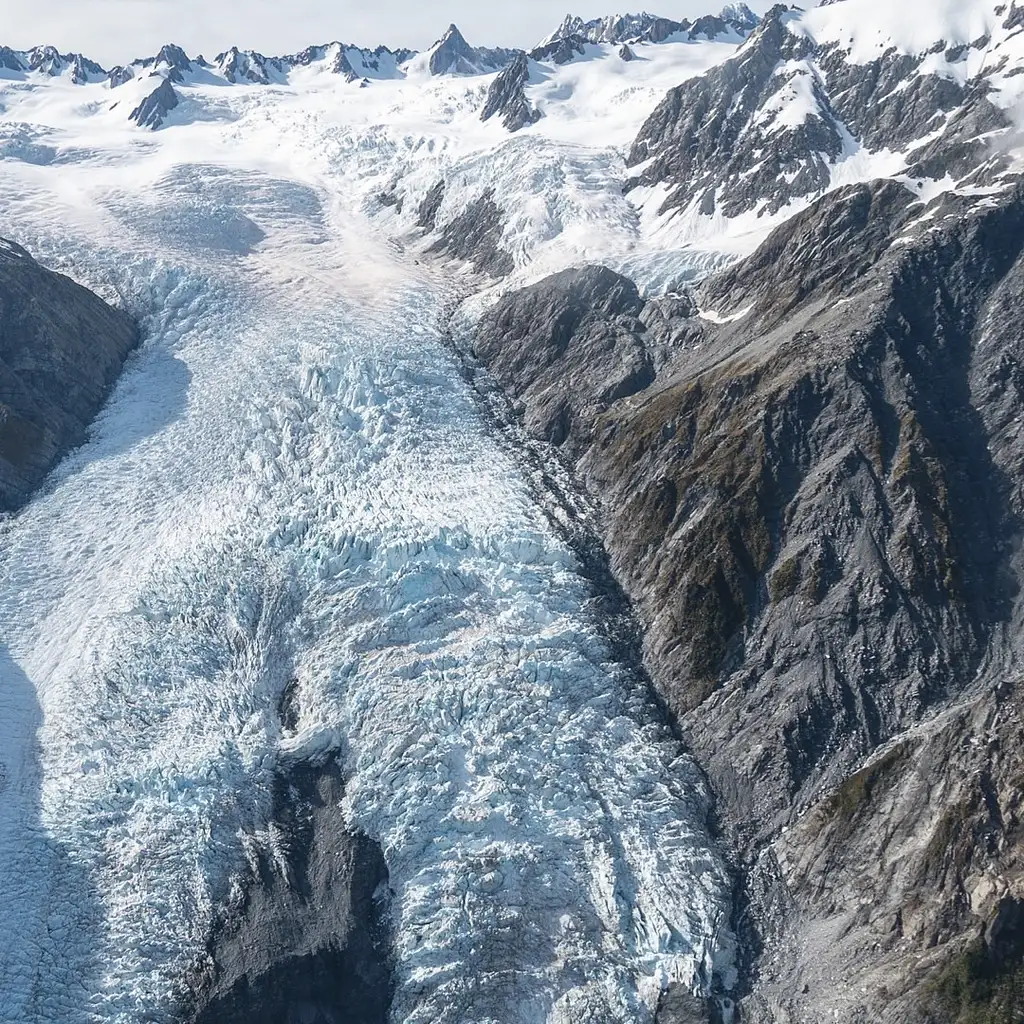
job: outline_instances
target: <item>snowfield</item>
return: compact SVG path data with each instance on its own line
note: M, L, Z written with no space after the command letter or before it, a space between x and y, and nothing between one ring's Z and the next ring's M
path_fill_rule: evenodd
M212 922L258 848L275 854L270 783L288 765L339 756L348 776L345 816L384 848L398 942L396 1022L645 1021L672 979L703 993L732 976L729 881L705 831L706 795L696 770L654 715L642 684L613 661L572 551L557 537L510 453L491 434L443 339L444 314L471 287L465 274L421 258L413 225L416 203L443 173L450 181L441 220L487 188L516 216L504 231L523 279L598 253L648 266L665 280L693 268L694 258L646 238L643 219L621 193L623 148L665 88L734 52L734 43L638 45L642 60L617 66L610 46L530 87L548 117L520 138L477 118L488 78L378 81L366 89L312 66L278 86L189 85L161 132L142 132L126 119L142 88L32 77L0 81L0 224L42 260L121 300L142 319L144 339L86 445L61 464L41 496L0 528L0 908L0 1018L16 1023L173 1021L180 982L202 955ZM398 181L407 199L401 215L378 200ZM286 689L296 691L297 723L279 713Z

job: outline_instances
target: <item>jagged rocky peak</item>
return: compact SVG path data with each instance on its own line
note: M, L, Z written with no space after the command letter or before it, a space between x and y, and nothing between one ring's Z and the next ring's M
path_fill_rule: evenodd
M20 73L35 72L52 77L58 77L70 72L70 77L75 84L83 84L103 80L108 73L98 64L80 53L61 54L54 46L38 46L27 52L16 51L9 47L0 47L0 68Z
M167 78L173 82L180 83L184 82L184 75L193 69L193 62L182 48L175 44L165 44L155 56L134 62L140 66L146 68L152 68L156 71L165 73Z
M329 72L344 76L349 82L364 81L369 78L398 78L404 75L404 65L416 55L415 51L403 48L392 50L385 46L379 46L372 50L335 42L311 46L296 54L269 61L273 65L279 65L285 71L295 66L307 66L325 61Z
M548 47L561 40L577 39L588 43L617 45L632 42L662 42L674 35L685 32L694 38L715 38L721 36L745 36L757 26L759 19L745 4L728 4L719 15L706 15L692 22L686 19L679 21L644 12L638 14L614 15L588 20L572 14L567 15L558 29L538 44L538 49Z
M532 50L529 55L531 59L538 61L550 61L558 65L563 65L571 62L574 58L585 54L587 42L581 36L572 35L550 41L542 44Z
M490 48L474 47L469 44L455 24L451 24L445 33L430 50L427 64L429 72L433 75L452 74L475 74L492 72L506 66L519 51L500 48Z
M227 51L217 55L214 61L214 67L229 81L236 83L246 82L254 84L270 84L272 71L280 73L283 69L282 62L273 58L268 58L256 51L241 51L235 46Z
M0 49L0 69L16 72L26 72L27 66L20 53L7 46L2 46Z
M491 85L481 116L485 122L499 113L506 128L511 132L515 132L534 123L540 119L541 115L530 103L525 94L525 87L529 81L530 73L530 58L524 53L519 53L497 77Z
M760 23L760 18L744 3L728 3L720 13L720 17L728 23L746 28L752 31Z
M161 127L168 113L179 105L180 99L171 82L169 77L154 75L159 84L132 111L128 118L139 126L155 130Z
M884 152L903 158L908 175L938 179L980 174L974 184L992 180L1005 169L1005 160L990 141L1011 124L1000 103L1013 92L1012 78L1024 67L1024 51L1004 26L973 42L959 41L939 18L927 19L910 33L895 19L863 28L848 21L861 7L845 0L830 7L801 12L779 5L772 9L737 54L707 73L672 89L641 129L628 159L630 166L645 165L628 186L669 186L661 211L684 210L709 216L717 211L731 217L757 210L774 214L791 202L822 194L843 180L843 163Z

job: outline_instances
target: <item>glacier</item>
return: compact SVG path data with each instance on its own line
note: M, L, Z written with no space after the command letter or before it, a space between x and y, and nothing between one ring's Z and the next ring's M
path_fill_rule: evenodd
M417 86L424 112L396 82L365 90L306 68L298 87L196 87L160 133L143 134L126 120L130 95L113 111L67 80L1 82L0 211L6 231L48 262L119 300L140 318L144 339L85 446L66 459L26 510L0 524L0 858L0 1018L14 1023L175 1021L181 986L256 849L277 857L271 802L274 781L295 766L338 759L346 777L345 821L382 846L396 943L394 1021L552 1024L649 1020L670 982L707 996L734 978L730 877L709 833L706 786L633 670L616 660L585 572L509 446L496 435L446 338L448 314L480 287L464 270L424 258L406 224L374 199L396 177L415 195L445 173L452 204L493 178L507 202L529 190L513 248L521 277L601 246L666 281L700 264L644 237L636 214L611 184L624 173L616 145L634 129L663 82L696 71L734 48L714 42L659 50L644 82L583 89L593 64L580 63L539 88L565 100L565 117L527 146L476 120L480 83L456 78ZM626 89L633 105L610 120L608 146L584 140L583 94L598 104ZM298 710L294 721L280 711L286 692Z

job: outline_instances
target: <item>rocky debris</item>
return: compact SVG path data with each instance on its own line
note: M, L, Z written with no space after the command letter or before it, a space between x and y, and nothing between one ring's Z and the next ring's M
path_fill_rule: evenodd
M131 317L110 307L97 296L63 276L44 269L27 252L12 243L0 240L0 512L19 507L61 456L85 440L87 428L108 394L138 336Z
M619 58L625 62L630 62L636 59L635 53L628 44L623 44L619 51Z
M475 270L495 278L500 278L512 272L514 265L512 257L501 245L503 231L504 215L493 199L493 192L489 190L469 204L457 217L440 228L440 238L429 247L428 252L445 255L471 263ZM422 223L425 213L432 214L436 226L436 208L433 191L419 210Z
M277 781L275 823L289 853L285 871L270 851L259 849L254 867L242 885L235 902L222 908L220 922L209 939L206 956L194 967L187 980L181 1017L190 1024L277 1024L281 1021L347 1021L353 1024L386 1024L393 991L387 911L387 871L381 850L365 837L348 831L341 808L343 785L339 769L332 763L323 768L299 766Z
M160 82L132 111L128 118L139 126L153 130L160 128L169 112L178 106L180 101L177 93L173 87L170 78L165 78L159 75L153 75Z
M502 121L509 132L514 132L537 122L541 116L540 112L531 106L525 94L525 87L528 83L530 74L529 59L525 53L519 53L491 84L481 115L481 120L486 121L500 113Z
M500 48L491 49L470 46L456 26L453 23L431 49L428 64L431 75L454 74L479 74L498 70L510 63L519 51Z
M1024 625L1019 538L1024 520L1024 429L1018 411L1024 396L1024 337L1016 311L1024 299L1024 185L985 200L948 194L923 204L900 183L878 182L833 192L776 230L755 254L686 295L644 300L628 280L600 267L569 271L502 298L478 325L473 350L504 390L531 435L551 441L604 507L604 537L612 565L645 625L645 665L714 787L723 834L742 868L745 938L750 964L742 1020L810 1022L995 1020L1021 1011L1019 954L1024 886L1020 855L1024 696L1016 686Z

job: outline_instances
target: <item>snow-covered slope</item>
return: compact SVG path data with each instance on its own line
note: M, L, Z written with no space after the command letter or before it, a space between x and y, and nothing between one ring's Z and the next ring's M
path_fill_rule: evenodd
M632 198L678 239L736 239L738 252L828 190L878 177L895 177L926 196L939 189L988 190L1019 169L1024 67L1024 8L987 1L886 4L871 0L840 0L807 11L774 7L734 58L672 90L644 125L629 156Z
M421 203L440 180L446 184L435 222L439 233L486 192L502 212L500 244L524 275L537 276L577 259L628 260L647 251L647 237L634 204L621 194L627 175L623 157L645 117L669 88L734 54L739 38L695 42L685 38L632 45L637 60L623 61L617 45L589 43L567 63L529 60L524 100L530 126L512 138L502 117L480 121L496 73L477 73L454 58L441 69L436 54L457 49L450 31L438 45L419 56L330 45L280 59L233 49L203 64L172 45L126 68L118 80L76 86L68 77L52 79L35 72L16 72L2 89L7 121L0 150L14 157L30 148L89 149L97 145L157 148L166 153L181 152L216 137L227 151L234 135L252 136L269 152L281 144L303 151L312 125L330 136L337 173L345 176L349 200L390 234L415 232ZM151 140L139 134L139 127L162 129ZM470 49L481 62L498 51Z

